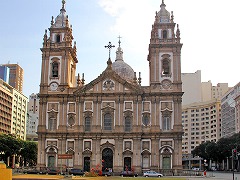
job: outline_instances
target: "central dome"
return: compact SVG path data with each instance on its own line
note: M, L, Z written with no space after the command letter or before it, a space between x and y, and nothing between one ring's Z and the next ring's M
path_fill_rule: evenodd
M112 63L112 69L120 76L124 79L128 80L133 81L134 77L134 71L128 64L123 61L123 52L121 46L120 48L120 44L119 42L119 46L116 52L116 58L115 62Z

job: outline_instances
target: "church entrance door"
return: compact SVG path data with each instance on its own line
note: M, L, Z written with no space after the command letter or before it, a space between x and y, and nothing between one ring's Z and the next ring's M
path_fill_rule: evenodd
M127 171L131 171L131 157L125 157L124 160L124 169L122 170Z
M48 167L55 167L55 157L53 156L48 156Z
M84 157L84 173L85 171L90 172L90 157Z
M108 171L108 170L113 168L113 151L109 148L105 148L102 152L102 171Z

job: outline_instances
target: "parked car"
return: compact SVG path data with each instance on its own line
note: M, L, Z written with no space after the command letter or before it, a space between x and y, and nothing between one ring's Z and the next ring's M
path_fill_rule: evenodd
M143 176L146 177L163 177L163 174L159 173L155 171L148 171L144 172Z
M200 169L201 168L193 167L192 170L199 171Z
M101 176L111 176L113 174L111 172L107 171L102 171ZM100 175L100 174L99 173L99 175Z
M40 171L36 169L38 168L33 168L31 169L27 169L22 172L25 174L39 174L40 172Z
M132 172L134 171L122 171L120 174L120 176L125 177L137 177L138 175L139 174Z
M70 169L69 172L70 175L80 175L80 176L84 175L84 171L80 169L74 168L72 169Z
M56 175L60 174L60 171L54 168L50 168L47 170L47 174L52 175Z

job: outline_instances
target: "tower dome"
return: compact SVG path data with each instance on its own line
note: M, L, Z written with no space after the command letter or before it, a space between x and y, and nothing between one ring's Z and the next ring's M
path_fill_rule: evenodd
M131 81L133 81L134 77L134 71L128 64L123 61L123 51L121 47L120 46L121 41L119 39L119 47L117 49L116 54L116 58L115 62L112 63L112 69L120 76L124 79Z
M67 13L66 15L65 4L65 0L63 0L62 3L62 10L61 8L60 13L55 19L55 24L54 22L53 27L66 27Z
M162 4L160 6L161 9L160 10L158 13L158 17L160 18L160 23L166 23L170 22L170 14L166 9L165 7L167 6L164 4L164 0L162 0Z

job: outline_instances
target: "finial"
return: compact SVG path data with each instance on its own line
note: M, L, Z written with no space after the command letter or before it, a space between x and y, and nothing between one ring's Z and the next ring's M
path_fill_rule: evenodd
M173 11L171 11L171 22L174 22L174 18Z
M69 26L68 14L66 17L66 27L70 27Z
M112 48L116 46L114 45L112 45L110 41L109 44L104 47L109 49L109 60L110 58L110 53Z
M82 73L82 81L81 79L83 86L85 81L84 77L84 73Z
M123 37L120 37L120 34L118 38L119 38L118 44L119 42L119 46L120 48L121 41L119 40Z
M62 9L66 9L65 8L66 1L64 0L62 0Z
M178 38L180 42L180 33L179 24L177 24L177 29L176 34L177 40Z
M80 78L80 74L78 72L77 85L78 86L80 86L80 80L81 82Z
M139 75L138 82L141 86L141 72L139 72Z
M52 15L51 25L55 24L54 23L54 17Z
M134 75L133 82L136 83L137 83L136 71L135 73L134 71Z
M112 62L110 58L109 58L107 62L107 66L108 64L107 69L112 69Z

